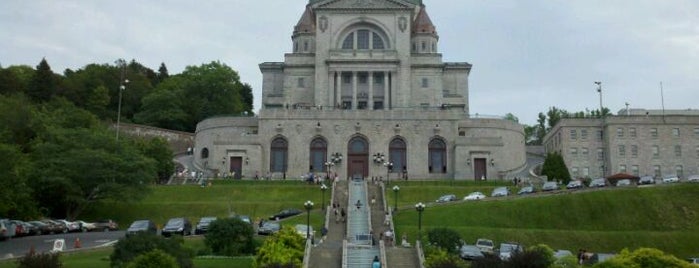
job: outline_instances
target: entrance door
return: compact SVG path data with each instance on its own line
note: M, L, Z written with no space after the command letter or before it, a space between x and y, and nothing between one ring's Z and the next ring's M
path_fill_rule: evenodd
M477 158L475 159L474 160L474 172L475 178L476 180L487 179L487 173L486 159L484 158Z
M233 178L236 179L241 179L242 177L242 157L231 157L230 160L230 168L229 172L234 172L234 174Z
M349 141L348 148L348 176L351 178L359 177L363 178L368 177L369 148L368 143L364 138L360 137L356 137Z

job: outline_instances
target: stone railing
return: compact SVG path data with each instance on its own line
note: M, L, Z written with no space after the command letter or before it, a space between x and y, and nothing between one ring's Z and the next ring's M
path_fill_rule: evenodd
M311 251L312 247L313 244L311 239L306 239L306 245L304 253L303 264L303 268L309 268L309 264L311 255Z
M422 245L419 239L416 242L416 249L418 257L419 263L419 267L421 268L425 268L425 259L424 252L422 248Z

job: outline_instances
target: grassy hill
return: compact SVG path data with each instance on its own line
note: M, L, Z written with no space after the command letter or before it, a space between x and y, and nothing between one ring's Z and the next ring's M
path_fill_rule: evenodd
M472 243L478 238L490 238L498 242L515 241L528 245L543 243L553 247L575 251L580 247L597 252L617 252L624 248L655 247L683 258L699 255L699 185L694 183L659 187L614 189L592 192L569 193L527 198L513 198L494 201L483 201L427 207L423 215L423 232L433 227L447 227L457 230L467 242ZM415 203L435 200L440 194L454 193L462 197L478 186L447 187L412 184L401 184L399 207L403 206L396 218L396 228L399 235L406 233L413 238L417 235L417 212L412 207ZM388 193L392 199L394 193ZM483 192L489 194L488 189Z

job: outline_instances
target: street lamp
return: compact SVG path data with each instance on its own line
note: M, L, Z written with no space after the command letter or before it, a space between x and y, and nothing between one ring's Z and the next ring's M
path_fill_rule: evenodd
M422 214L425 208L425 205L421 202L417 204L416 203L415 207L418 213L418 240L421 241L421 230Z
M387 179L387 186L390 182L390 180L389 173L393 166L393 163L391 162L390 162L387 161L382 164L386 167L387 172L387 176L386 181Z
M394 192L394 198L395 196L394 203L394 212L397 211L397 205L398 193L400 189L401 188L397 185L395 185L392 189Z
M116 135L116 139L117 143L119 139L120 118L121 114L122 98L123 92L126 88L125 84L129 84L129 80L124 78L125 74L126 66L126 62L122 60L119 60L118 63L121 64L122 70L120 78L119 94L118 103L118 113L117 118Z
M325 208L324 199L324 195L325 191L329 188L324 184L323 185L322 183L320 188L322 193L322 209L325 210L326 206Z
M602 94L602 85L601 87L602 82L598 81L596 81L593 83L597 85L597 92L599 93L600 99L600 117L604 117L603 109Z
M336 164L332 161L327 161L329 162L325 162L324 164L326 167L326 177L327 179L331 179L330 177L330 173L331 167L332 167Z
M312 209L314 205L312 201L309 200L304 203L304 207L307 211L307 227L306 240L310 239L310 212Z

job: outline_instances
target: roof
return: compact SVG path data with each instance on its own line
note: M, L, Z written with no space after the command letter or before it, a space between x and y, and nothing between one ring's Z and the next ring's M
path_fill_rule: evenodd
M401 0L401 1L417 5L422 5L422 0ZM309 1L308 5L324 1L326 0L309 0Z
M417 15L412 28L413 33L423 33L436 34L436 27L435 27L426 11L426 8L422 5L419 12Z
M297 24L294 28L294 34L301 33L314 33L315 31L315 15L313 11L312 10L310 5L307 5L305 11Z

